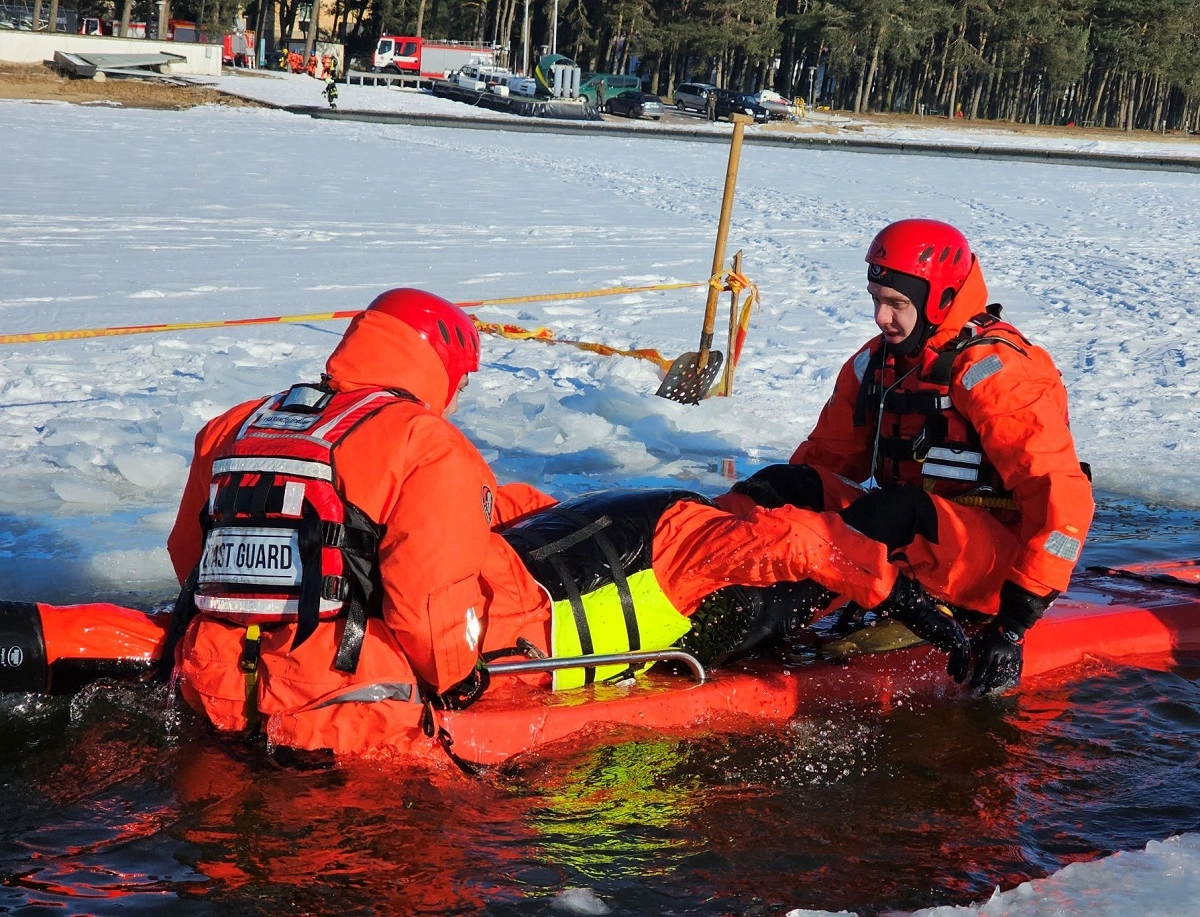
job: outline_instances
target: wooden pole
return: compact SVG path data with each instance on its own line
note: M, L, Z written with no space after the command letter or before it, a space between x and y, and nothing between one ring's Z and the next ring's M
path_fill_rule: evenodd
M730 310L727 347L725 361L723 368L723 376L719 394L723 396L728 396L732 394L733 379L735 366L735 350L737 337L739 329L739 304L740 294L739 290L730 288ZM743 253L740 249L735 254L732 260L732 272L741 275Z
M722 200L712 267L710 278L720 274L723 268L733 201L745 125L753 119L743 114L732 114L733 132ZM710 284L698 354L697 367L702 372L707 365L712 343L718 297L720 291L717 286Z

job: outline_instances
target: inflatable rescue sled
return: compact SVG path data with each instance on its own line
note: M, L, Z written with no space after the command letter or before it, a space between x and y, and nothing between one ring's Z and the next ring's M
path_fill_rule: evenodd
M821 621L784 655L745 660L710 672L681 650L628 655L623 661L656 664L635 678L558 692L537 688L512 674L581 664L579 660L535 660L490 664L491 685L479 700L463 711L435 710L412 700L414 730L389 751L445 760L447 752L462 765L490 765L577 735L602 736L618 727L638 727L677 735L698 728L720 731L749 731L803 714L858 707L877 708L954 697L966 692L946 675L946 655L915 639L891 641L892 649L873 645L870 625L849 635L826 632ZM1025 638L1023 680L1028 681L1090 658L1134 660L1155 667L1171 665L1179 653L1200 651L1200 561L1173 561L1084 570ZM124 678L152 670L162 650L169 617L109 604L62 606L0 601L0 691L65 694L100 678ZM32 619L41 623L41 648L18 628Z

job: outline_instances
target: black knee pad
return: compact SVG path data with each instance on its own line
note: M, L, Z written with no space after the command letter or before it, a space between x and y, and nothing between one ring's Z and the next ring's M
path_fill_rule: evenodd
M938 543L938 527L936 510L929 494L915 485L901 484L870 492L854 501L839 513L846 523L869 538L884 544L891 550L910 545L918 534L930 543Z
M820 477L814 469L806 465L776 464L764 467L746 479L733 484L731 492L744 494L752 498L761 507L772 509L788 505L805 509L822 510L824 505L823 487Z
M48 676L44 638L39 611L35 603L3 601L0 605L0 692L40 693L47 690Z

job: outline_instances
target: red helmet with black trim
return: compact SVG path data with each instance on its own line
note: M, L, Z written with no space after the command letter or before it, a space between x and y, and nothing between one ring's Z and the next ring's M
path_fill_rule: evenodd
M944 222L928 219L906 219L891 224L879 232L873 241L865 259L872 267L868 272L868 280L899 289L896 284L888 282L888 273L892 271L920 279L928 285L922 315L931 325L938 326L945 320L955 296L964 283L975 259L966 238L959 230Z
M479 367L480 343L478 332L470 316L453 303L433 294L413 288L396 288L380 294L367 306L367 311L377 311L390 315L411 327L433 348L446 370L449 381L447 404L452 400L465 373L477 371Z

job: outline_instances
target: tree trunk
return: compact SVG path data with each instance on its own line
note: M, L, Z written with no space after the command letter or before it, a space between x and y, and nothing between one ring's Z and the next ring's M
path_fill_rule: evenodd
M122 7L118 36L123 38L128 36L131 14L132 0L124 0Z
M880 27L874 46L869 70L865 78L865 85L860 85L859 100L856 104L855 112L864 110L859 107L860 101L864 108L870 109L871 105L872 90L879 65L881 47L886 33L886 25Z
M57 31L57 27L59 0L50 0L47 27L47 31L52 32Z
M312 0L312 9L305 38L305 46L304 55L306 63L313 54L319 26L320 0ZM320 68L318 68L318 73L320 73Z
M418 9L415 33L416 37L422 37L423 33L424 20L425 4L426 0L418 0Z

